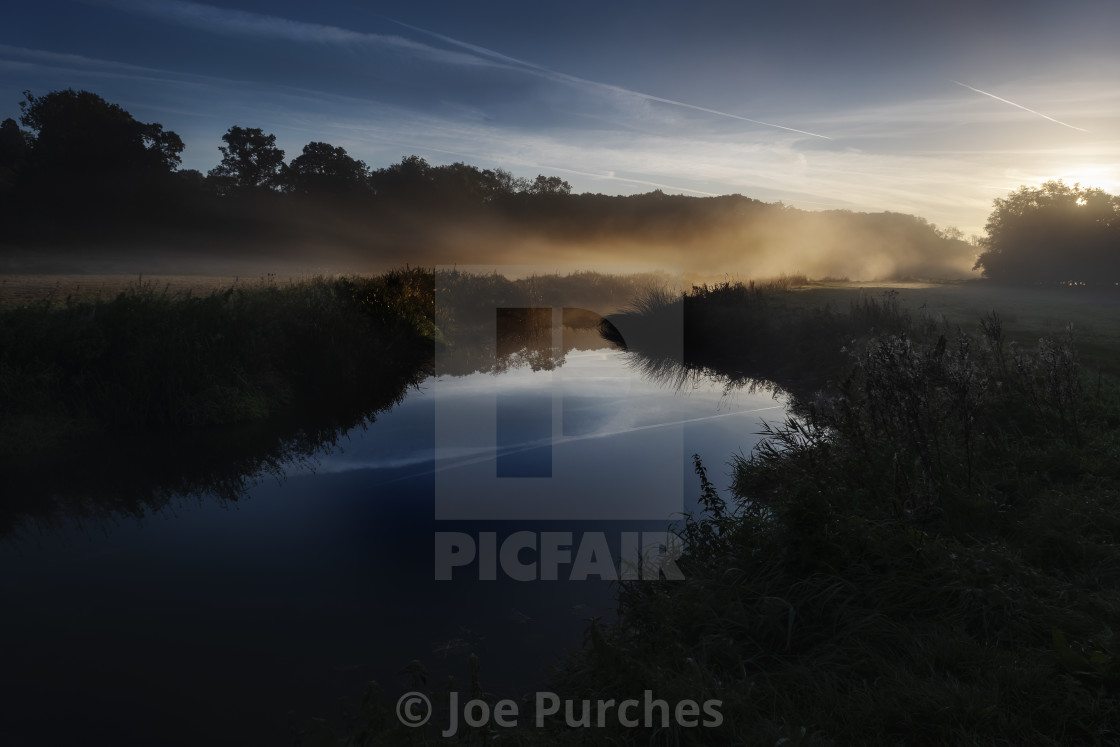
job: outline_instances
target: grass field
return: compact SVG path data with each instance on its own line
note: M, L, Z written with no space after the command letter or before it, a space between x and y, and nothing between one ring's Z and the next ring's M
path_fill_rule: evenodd
M980 319L994 310L1002 320L1008 339L1027 345L1035 345L1040 337L1063 334L1070 323L1083 361L1090 367L1117 374L1120 368L1120 289L1090 289L1082 287L1039 287L1021 288L993 285L979 280L950 283L879 283L809 282L773 295L777 307L809 309L825 306L844 313L852 303L868 298L881 298L885 292L893 290L901 307L974 331L978 329Z
M142 285L173 294L190 293L205 294L230 288L270 284L287 284L307 280L311 276L278 276L274 274L252 277L201 275L190 275L76 274L0 274L0 305L21 305L46 299L60 301L70 298L74 301L92 301L111 298L120 293Z

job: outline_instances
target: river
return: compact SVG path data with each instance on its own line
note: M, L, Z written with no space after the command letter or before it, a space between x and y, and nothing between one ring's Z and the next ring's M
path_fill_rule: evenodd
M718 487L725 488L731 455L751 452L762 420L781 419L785 402L767 392L732 389L703 375L649 378L627 353L584 334L545 366L522 355L496 368L430 376L371 422L272 474L256 472L237 501L180 490L144 510L26 521L0 544L5 732L19 743L212 744L285 744L291 741L288 718L336 717L339 697L359 698L367 681L378 680L389 697L409 686L399 670L417 659L437 678L449 673L465 689L468 654L478 654L485 689L504 697L545 688L548 667L579 647L590 618L612 619L612 582L576 568L575 557L606 544L615 555L639 536L655 538L695 505L700 491L690 455L699 453ZM502 552L510 538L527 546Z

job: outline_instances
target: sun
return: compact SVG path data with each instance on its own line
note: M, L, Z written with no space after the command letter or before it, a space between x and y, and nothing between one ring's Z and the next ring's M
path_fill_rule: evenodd
M1082 165L1066 170L1062 170L1055 174L1052 179L1059 179L1071 186L1077 184L1082 188L1094 188L1103 190L1112 194L1120 193L1120 179L1117 168L1113 166L1101 166Z

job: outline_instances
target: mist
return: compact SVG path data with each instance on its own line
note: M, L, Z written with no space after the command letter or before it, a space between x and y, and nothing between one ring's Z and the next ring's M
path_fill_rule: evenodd
M167 230L154 227L145 234L109 235L94 241L66 241L30 247L7 246L0 250L0 272L132 273L238 276L374 273L401 266L524 264L563 267L619 264L673 266L695 280L772 277L782 274L855 280L955 279L971 277L976 248L920 218L896 213L813 212L760 202L743 197L693 198L652 193L630 197L584 195L557 197L545 205L525 204L477 210L450 209L445 206L396 206L391 210L357 210L319 205L257 204L240 206L236 227L210 217L193 230Z

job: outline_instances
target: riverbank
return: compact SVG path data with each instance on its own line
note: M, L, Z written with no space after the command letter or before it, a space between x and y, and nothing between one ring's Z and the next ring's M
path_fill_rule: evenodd
M1017 327L990 307L967 325L902 305L898 293L862 297L844 309L821 308L781 292L730 284L696 291L683 299L656 298L631 314L630 325L683 302L686 338L683 366L735 381L751 376L758 353L793 351L793 359L765 364L764 373L785 372L805 390L794 415L756 451L733 461L733 491L721 496L707 479L709 465L696 464L705 506L682 530L684 581L621 584L617 623L590 627L585 645L552 680L553 691L605 725L572 729L558 713L541 729L506 730L490 726L460 731L459 743L586 744L1018 745L1115 744L1120 737L1120 666L1113 632L1120 626L1120 435L1120 382L1109 372L1106 341L1086 360L1061 320L1047 321L1055 336ZM620 726L613 708L650 690L667 702L720 700L721 726ZM436 735L400 728L389 706L371 696L349 726L354 744L435 743ZM484 700L485 661L467 674L471 691ZM446 708L446 695L432 687L428 694ZM1014 297L1029 306L1029 292ZM1103 316L1097 329L1112 329Z
M371 371L392 363L413 367L417 357L431 357L433 291L430 272L403 270L372 278L318 278L297 282L235 285L201 294L144 281L104 297L54 296L0 307L0 386L4 425L0 430L0 453L7 459L22 460L46 454L72 440L111 431L220 426L259 419L341 387L351 390Z
M1015 744L1116 744L1120 703L1120 668L1113 631L1120 625L1120 471L1120 384L1106 372L1085 369L1073 337L1066 333L1023 347L1012 340L1038 331L1017 332L991 311L965 329L942 318L907 311L895 295L853 303L847 314L808 309L807 294L795 300L803 311L791 314L769 307L752 326L797 332L812 317L845 336L831 338L833 386L811 398L753 454L735 460L733 494L726 499L707 487L707 510L685 528L684 582L656 586L632 584L621 589L619 622L599 632L560 680L571 697L630 697L656 681L660 698L719 697L726 706L724 730L676 729L668 739L683 744ZM692 295L692 304L714 340L742 333L746 311L732 319L724 296L746 290L732 287ZM628 732L617 736L636 744L653 735Z

